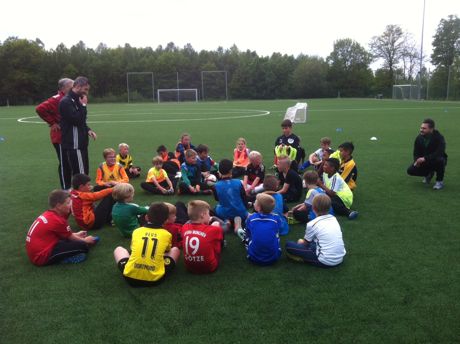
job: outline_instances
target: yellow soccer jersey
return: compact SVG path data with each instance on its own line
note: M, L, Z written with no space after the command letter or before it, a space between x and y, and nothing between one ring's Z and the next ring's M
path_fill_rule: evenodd
M167 230L160 228L156 228L140 227L132 232L131 255L124 269L124 276L134 279L151 282L157 281L163 277L165 273L165 267L164 254L171 249L172 236Z
M155 167L153 167L149 169L146 179L146 182L152 182L152 179L155 178L158 183L160 183L166 180L167 176L167 174L165 170L163 169L158 169Z
M125 155L127 156L123 158L120 154L117 154L116 158L116 162L122 165L124 169L127 169L133 166L133 160L131 155L129 154Z

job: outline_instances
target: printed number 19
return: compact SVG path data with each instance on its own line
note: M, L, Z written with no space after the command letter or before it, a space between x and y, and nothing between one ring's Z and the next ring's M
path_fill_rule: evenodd
M192 250L191 255L194 255L198 251L200 243L199 238L195 237L186 237L185 248L186 253L188 256L189 252L189 246L191 250Z
M153 243L152 251L151 255L151 259L154 259L155 253L157 248L158 240L157 238L151 238L151 239ZM143 237L141 238L145 241L144 242L141 255L143 256L141 257L145 257L145 256L147 249L149 238L147 237Z

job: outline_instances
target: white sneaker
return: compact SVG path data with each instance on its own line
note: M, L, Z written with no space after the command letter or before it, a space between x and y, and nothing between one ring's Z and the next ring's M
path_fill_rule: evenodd
M439 190L443 188L444 186L443 181L437 181L433 187L434 190Z
M245 233L244 229L242 229L241 227L237 229L236 233L238 237L242 240L246 239L245 238Z

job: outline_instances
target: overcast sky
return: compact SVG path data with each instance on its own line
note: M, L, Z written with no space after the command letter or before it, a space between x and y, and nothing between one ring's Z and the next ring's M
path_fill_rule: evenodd
M301 53L326 57L331 53L335 39L351 38L367 48L372 37L382 34L386 25L396 24L414 35L416 41L420 46L423 8L423 0L355 0L341 1L284 0L280 1L242 0L221 1L217 0L170 0L156 1L152 0L112 1L102 0L56 1L42 0L38 1L11 0L1 3L0 42L11 36L30 39L40 38L44 42L46 49L53 49L62 41L68 48L81 40L90 48L96 48L101 41L110 47L122 46L126 43L136 47L150 46L155 49L158 45L166 46L169 41L182 48L188 42L197 50L214 50L221 46L228 49L235 43L240 50L253 49L260 55L270 55L274 52L296 55ZM460 0L426 0L424 44L424 54L431 54L431 42L440 20L451 14L460 16Z

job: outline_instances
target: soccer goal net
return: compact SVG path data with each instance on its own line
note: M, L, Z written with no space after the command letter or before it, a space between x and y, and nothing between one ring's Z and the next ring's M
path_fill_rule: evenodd
M128 103L135 102L139 102L154 101L154 79L153 72L129 72L126 74L127 86L127 91Z
M198 102L198 93L197 89L176 89L157 89L157 97L158 103L167 102L182 102L189 101Z
M228 100L228 92L227 71L223 70L215 70L211 71L201 71L201 85L202 83L201 98L203 100Z
M401 100L414 99L414 100L418 99L419 91L419 89L417 85L407 84L403 84L405 85L393 85L393 89L392 96L393 99L403 99Z
M307 103L298 103L294 106L288 108L285 114L284 119L289 119L293 123L306 123L307 119L307 107L308 109Z

